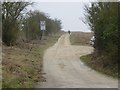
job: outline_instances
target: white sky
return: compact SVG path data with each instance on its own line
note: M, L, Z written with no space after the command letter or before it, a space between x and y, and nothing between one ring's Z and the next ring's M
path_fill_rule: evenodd
M52 18L57 18L61 20L64 32L65 31L69 31L67 30L74 31L78 31L89 32L90 30L89 26L83 23L82 20L85 20L84 16L84 12L85 14L83 7L84 9L84 4L86 4L90 5L90 2L94 2L98 0L7 0L8 1L12 1L10 2L17 1L25 1L36 2L36 3L33 7L29 8L34 10L36 9L42 11L40 12L48 13L48 15ZM106 0L101 0L104 1ZM112 1L114 0L109 0ZM6 0L4 0L2 0L4 1Z
M42 11L40 12L48 13L48 15L52 18L57 18L61 20L64 32L65 31L69 31L67 30L74 31L79 31L88 32L90 31L87 25L82 22L82 19L84 19L84 8L83 10L84 4L88 4L89 3L77 2L37 2L32 8L36 9Z
M10 0L11 2L14 1L26 1L35 2L37 3L33 6L29 8L33 10L38 10L45 13L49 13L47 14L52 18L56 18L61 20L62 24L62 30L66 31L70 30L71 31L77 31L90 32L90 30L88 26L88 25L85 24L81 21L86 19L84 19L84 12L85 14L83 7L84 9L84 4L90 4L88 3L96 0Z

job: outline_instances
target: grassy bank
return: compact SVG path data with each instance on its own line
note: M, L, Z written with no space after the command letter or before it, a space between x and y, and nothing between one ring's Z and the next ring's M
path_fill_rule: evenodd
M3 76L3 82L2 84L3 88L33 88L37 82L45 81L44 76L43 78L42 68L43 56L44 52L47 48L51 46L56 42L60 35L56 35L54 36L50 36L45 39L41 41L34 41L34 45L33 43L24 43L20 46L8 47L3 45L3 58L2 62L3 66L2 74Z
M116 71L118 66L110 65L103 66L105 65L100 63L103 63L99 60L100 61L96 60L95 59L95 57L94 59L92 54L88 54L90 55L87 55L80 57L81 61L82 61L88 66L97 71L107 75L108 76L115 78L118 78L118 72ZM99 57L97 58L96 59L101 58Z
M119 66L115 65L109 61L105 55L102 56L98 55L97 56L94 52L94 54L86 55L79 58L87 65L93 69L104 74L108 75L109 76L113 76L111 77L117 78L118 76L118 67ZM92 37L92 33L85 33L81 32L83 33L78 32L80 33L74 32L76 33L72 33L70 37L70 42L71 40L72 45L89 45L90 38Z

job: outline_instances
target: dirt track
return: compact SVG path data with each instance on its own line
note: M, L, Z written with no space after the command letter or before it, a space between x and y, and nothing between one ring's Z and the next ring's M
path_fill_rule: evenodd
M69 39L69 35L67 34L65 34L60 37L57 43L53 46L46 50L44 57L43 66L43 70L45 74L46 80L46 82L40 83L37 86L37 88L118 88L118 81L116 80L101 74L93 70L92 70L86 66L80 61L79 57L82 55L88 54L92 52L93 50L93 48L88 46L72 46L70 43Z

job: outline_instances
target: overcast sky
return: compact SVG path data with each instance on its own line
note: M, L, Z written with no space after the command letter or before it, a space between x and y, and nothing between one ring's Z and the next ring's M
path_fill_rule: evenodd
M33 8L42 11L40 12L48 13L48 15L52 18L57 18L61 20L63 28L61 28L65 31L71 30L72 31L79 31L88 32L90 31L87 25L82 22L83 19L84 21L84 12L85 14L84 9L84 4L90 4L87 2L37 2L33 7Z

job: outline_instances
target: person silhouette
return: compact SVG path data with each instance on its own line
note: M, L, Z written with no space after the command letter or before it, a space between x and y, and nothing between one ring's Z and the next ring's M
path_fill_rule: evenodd
M68 31L69 35L71 33L69 29Z

